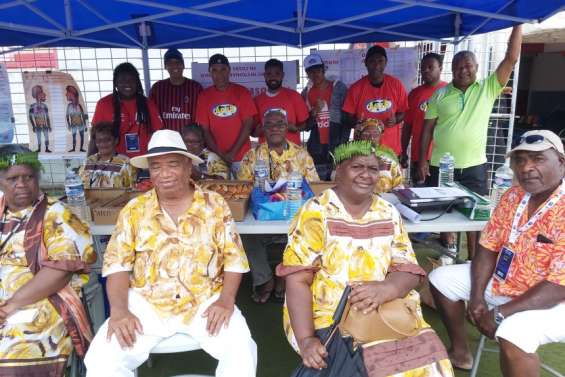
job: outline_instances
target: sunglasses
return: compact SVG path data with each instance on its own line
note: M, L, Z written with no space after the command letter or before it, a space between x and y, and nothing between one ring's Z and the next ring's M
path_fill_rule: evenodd
M531 144L539 144L545 142L549 143L550 144L557 149L557 146L550 140L546 138L542 135L529 135L525 136L522 136L519 140L519 144L524 144L522 143Z

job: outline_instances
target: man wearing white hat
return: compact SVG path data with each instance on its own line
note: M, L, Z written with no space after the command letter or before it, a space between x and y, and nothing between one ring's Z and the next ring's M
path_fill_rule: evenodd
M234 301L243 273L249 271L248 263L227 204L220 195L201 189L190 180L192 163L201 163L200 158L188 152L180 134L171 130L162 130L154 133L149 143L147 154L131 159L131 165L141 169L148 169L154 189L130 201L121 212L104 257L103 276L107 277L107 288L110 305L110 317L98 331L85 358L88 377L133 376L133 371L147 359L151 349L163 339L178 333L188 334L208 353L219 361L216 371L217 377L254 377L256 369L256 345L251 336L245 320Z
M535 352L540 345L556 342L565 342L565 190L565 158L563 144L559 137L550 131L537 130L525 133L520 140L520 144L509 152L512 168L519 184L508 190L503 196L481 236L479 251L470 264L465 264L441 267L433 271L429 277L435 301L446 325L451 342L450 359L455 367L469 369L473 361L466 340L464 327L465 301L469 302L467 310L470 318L482 333L499 341L502 374L506 377L529 376L539 376L539 360Z

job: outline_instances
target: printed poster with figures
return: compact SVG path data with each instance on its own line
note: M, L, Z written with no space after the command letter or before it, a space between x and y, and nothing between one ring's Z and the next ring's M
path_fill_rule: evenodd
M78 86L72 76L66 73L54 71L46 71L44 72L23 72L23 81L28 122L30 150L39 151L41 156L52 157L63 155L72 157L82 155L86 152L88 145L88 113L81 93Z
M320 55L326 66L326 77L331 80L338 79L345 83L348 87L356 81L366 75L367 71L364 62L367 49L352 49L348 50L312 50L311 53L315 53ZM396 77L401 80L407 92L408 92L417 86L418 68L418 53L416 48L387 48L387 65L385 69L385 73Z
M230 75L230 81L241 85L249 89L253 97L257 96L261 93L267 90L264 77L264 66L265 62L242 62L240 63L230 63L231 72ZM298 61L283 61L284 77L282 85L287 88L296 90L298 82ZM205 89L213 84L208 69L208 63L199 63L193 62L191 66L192 70L192 78L201 84Z
M10 144L13 142L15 127L15 120L12 105L8 73L5 65L0 64L0 144Z

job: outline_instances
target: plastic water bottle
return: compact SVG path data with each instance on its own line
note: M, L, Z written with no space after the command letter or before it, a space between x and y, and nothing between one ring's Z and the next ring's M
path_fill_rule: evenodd
M69 167L67 170L65 180L65 191L67 198L67 204L73 213L79 217L83 220L88 220L87 212L87 208L83 183L80 177L74 170Z
M439 187L451 186L454 182L454 178L455 160L453 156L447 151L440 159L439 174Z
M260 159L256 161L254 169L254 186L260 188L262 192L263 191L265 190L265 182L267 179L268 174L268 170L264 160Z
M287 206L286 215L287 219L292 219L299 209L302 203L302 176L298 171L293 171L289 176L287 183Z
M495 172L494 182L493 189L491 194L491 198L493 206L495 206L499 203L500 199L505 192L512 186L513 178L513 171L506 163L498 168Z

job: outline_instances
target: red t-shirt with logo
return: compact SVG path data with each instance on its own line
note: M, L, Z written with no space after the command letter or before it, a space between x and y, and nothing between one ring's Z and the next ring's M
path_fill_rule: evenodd
M148 109L150 121L150 128L148 129L137 121L136 117L137 109L137 103L135 98L127 100L120 100L121 110L121 119L119 137L119 141L116 147L117 154L124 154L130 158L141 155L146 154L149 140L153 132L162 129L163 125L156 106L151 100L147 100ZM113 95L111 94L102 98L97 102L92 122L93 126L102 121L113 122L114 115L113 100Z
M281 109L286 111L288 123L296 125L305 122L309 116L308 110L304 101L298 92L287 88L281 87L277 94L273 96L268 94L268 92L264 92L256 96L254 99L258 112L255 121L257 127L262 127L265 112L272 109ZM287 139L292 142L299 145L301 145L300 132L293 132L289 131L287 134ZM265 142L264 136L260 136L259 141L261 143Z
M411 124L412 128L411 156L411 160L417 162L419 158L424 119L427 108L428 101L436 90L447 85L446 82L441 81L435 86L421 85L411 91L408 97L408 102L409 108L405 116L405 121L407 124ZM427 160L430 160L432 152L432 144L431 142L427 152Z
M157 81L152 87L149 98L153 100L157 107L163 123L164 128L174 130L180 132L185 124L190 124L195 122L198 96L203 89L199 83L190 79L185 79L181 85L173 85L169 79Z
M379 119L384 122L398 112L406 112L408 108L407 93L401 81L395 77L385 74L383 81L380 87L376 87L371 84L367 76L362 78L356 82L349 88L342 110L347 113L352 114L359 120L366 119ZM397 154L401 154L401 128L399 123L392 127L386 127L381 138L381 143L393 149Z
M310 88L307 96L309 108L313 108L316 107L319 99L324 102L323 108L319 110L316 117L316 121L318 128L320 144L325 145L329 144L330 130L330 115L329 108L331 101L333 86L333 82L330 82L327 87L322 90L314 87Z
M208 129L219 149L224 153L228 153L236 142L239 135L243 128L243 124L244 120L254 117L257 113L255 105L248 89L238 84L230 83L228 87L223 91L218 90L214 85L201 92L198 99L196 122ZM234 161L241 161L246 152L250 149L250 141L249 137L234 157Z

